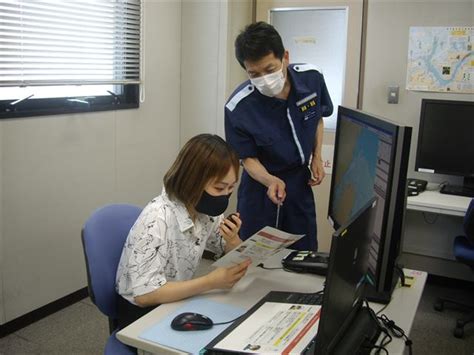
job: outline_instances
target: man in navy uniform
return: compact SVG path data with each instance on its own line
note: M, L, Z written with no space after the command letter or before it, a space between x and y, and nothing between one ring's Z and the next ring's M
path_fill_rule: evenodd
M238 210L243 223L239 235L245 240L264 226L275 226L278 220L277 228L290 233L307 235L291 247L300 250L317 250L317 233L315 204L311 187L320 184L325 176L321 152L324 125L322 117L330 116L334 109L322 75L315 67L309 64L289 64L289 53L285 50L280 36L273 26L263 22L259 22L247 26L238 36L235 41L236 58L248 74L249 79L238 87L231 96L225 106L225 125L226 139L239 154L244 170L238 192Z

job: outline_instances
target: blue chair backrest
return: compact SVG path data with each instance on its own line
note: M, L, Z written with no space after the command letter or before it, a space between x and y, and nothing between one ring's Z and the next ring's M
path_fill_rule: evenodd
M472 199L469 205L464 218L464 223L463 223L466 236L474 246L474 199Z
M115 284L117 268L119 263L123 247L129 232L142 210L140 207L126 204L111 204L103 207L93 212L84 225L82 232L82 240L86 263L89 293L92 301L102 312L110 318L115 319L117 315L117 294L115 290Z

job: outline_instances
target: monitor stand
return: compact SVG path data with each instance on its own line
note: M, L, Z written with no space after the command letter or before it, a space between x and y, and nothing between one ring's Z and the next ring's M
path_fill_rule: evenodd
M364 295L366 299L370 302L373 302L383 304L387 304L390 302L392 295L394 289L398 282L399 278L399 277L394 275L390 289L391 290L385 291L380 291L382 292L377 291L375 287L371 284L368 283L366 286Z
M456 185L451 185L447 184L445 185L441 188L440 193L446 194L463 196L467 197L474 198L474 177L464 177L464 184L460 186Z
M381 330L379 325L375 318L376 316L373 311L365 307L361 307L348 328L331 353L336 355L339 354L365 354L369 355L374 347L380 334Z

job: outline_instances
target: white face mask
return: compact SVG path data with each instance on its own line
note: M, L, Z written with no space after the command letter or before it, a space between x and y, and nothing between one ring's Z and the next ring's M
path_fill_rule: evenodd
M277 95L282 92L286 79L283 73L283 64L281 69L273 73L268 74L260 77L250 79L251 83L255 86L260 93L266 96L273 97Z

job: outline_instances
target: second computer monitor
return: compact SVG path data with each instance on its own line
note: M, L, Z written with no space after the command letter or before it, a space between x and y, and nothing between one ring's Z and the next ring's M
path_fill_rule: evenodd
M411 134L411 127L405 127L368 113L339 106L338 116L328 217L335 229L343 225L372 198L378 199L369 258L369 279L372 285L368 299L384 303L389 302L395 281L399 278L394 272L395 264L400 252L406 201L406 180Z
M469 197L474 197L474 141L473 137L474 129L474 101L463 101L422 99L415 170L419 172L444 174L460 176L464 177L464 184L459 186L448 184L444 185L441 191L443 193L458 195Z
M331 353L339 346L349 327L358 325L353 323L361 307L364 296L368 266L369 250L371 242L373 226L376 209L376 199L372 198L354 214L347 223L340 227L333 235L331 246L329 267L324 291L320 324L316 340L316 354L326 354Z

